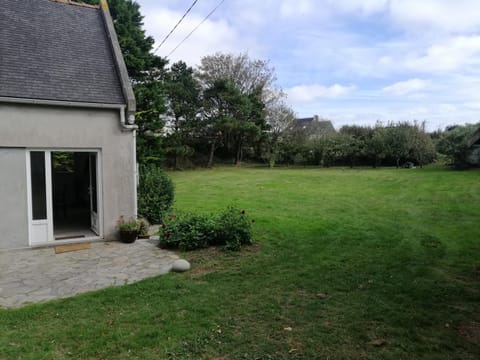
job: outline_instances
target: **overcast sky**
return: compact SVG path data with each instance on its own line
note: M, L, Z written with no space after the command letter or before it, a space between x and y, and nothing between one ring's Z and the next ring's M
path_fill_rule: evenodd
M170 57L170 61L184 60L191 66L197 65L201 57L218 51L234 53L247 52L253 58L269 60L276 71L278 85L288 93L288 101L299 117L317 115L332 120L336 129L345 124L373 124L377 121L426 120L428 129L444 128L448 124L480 121L480 0L225 0L218 10L185 42ZM194 0L137 0L141 7L146 31L159 43L172 28ZM198 0L197 4L169 39L158 51L157 55L166 56L218 4L220 0Z

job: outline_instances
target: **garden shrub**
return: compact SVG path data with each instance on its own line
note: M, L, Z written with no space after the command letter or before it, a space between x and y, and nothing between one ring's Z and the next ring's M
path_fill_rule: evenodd
M140 167L140 181L138 189L138 213L145 218L152 224L158 224L162 223L165 215L171 208L174 198L174 187L172 182L168 175L161 169L153 165L145 165Z
M168 222L168 226L163 223L160 237L161 241L160 246L164 248L177 248L183 251L187 251L201 248L205 248L209 246L211 237L215 237L216 227L215 220L208 217L199 215L192 215L190 214L180 219L176 219L176 217Z
M244 210L240 211L233 207L229 207L222 213L221 213L217 219L217 234L214 245L225 245L225 248L229 250L239 250L242 245L248 245L252 243L252 231L251 226L252 222L247 217Z
M252 233L251 226L253 220L248 219L244 210L229 207L225 211L218 215L201 215L187 214L179 217L173 216L167 222L163 224L159 232L160 239L159 246L163 248L174 249L179 249L183 251L187 251L212 246L223 246L228 250L239 250L242 245L252 244Z

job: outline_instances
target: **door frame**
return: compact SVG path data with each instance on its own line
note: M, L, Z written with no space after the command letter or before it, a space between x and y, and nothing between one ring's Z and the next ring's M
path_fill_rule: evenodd
M103 238L103 212L104 214L103 192L102 151L97 148L26 148L26 166L27 188L28 229L28 243L30 247L37 246L57 245L82 242L86 242L94 240L98 240ZM54 236L53 217L53 202L52 185L51 162L51 152L83 152L96 154L97 197L98 232L98 236L87 237L75 239L59 240L55 240ZM31 167L30 152L45 152L45 173L47 213L47 220L33 220L32 190L31 185ZM47 225L48 232L46 241L35 241L33 238L33 225Z

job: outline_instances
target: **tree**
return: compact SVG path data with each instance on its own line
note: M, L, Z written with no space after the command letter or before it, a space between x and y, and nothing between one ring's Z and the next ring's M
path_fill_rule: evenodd
M261 60L253 60L249 58L248 54L244 53L237 55L231 54L215 53L217 54L205 56L201 59L201 63L196 74L201 83L203 88L207 88L213 86L216 81L225 80L229 82L243 94L260 94L265 97L268 95L266 91L272 87L275 80L274 69L270 67L267 61Z
M471 124L467 124L463 126L456 126L446 130L441 136L441 137L437 144L437 150L448 157L446 158L458 169L464 168L468 166L468 157L471 151L469 141L480 124L473 125Z
M137 134L137 159L141 164L152 163L158 165L162 162L165 156L162 145L162 132L165 122L160 116L166 112L165 97L165 92L163 83L164 75L164 68L150 69L148 76L133 85L137 104L136 123L139 128Z
M268 126L267 137L264 145L263 156L269 163L270 167L274 167L275 163L279 159L280 144L284 139L285 131L290 128L295 120L295 114L291 108L283 102L278 102L271 105L267 111L266 118L266 122Z
M208 166L212 166L214 153L219 145L221 140L233 151L234 159L234 163L237 164L242 160L244 146L254 141L261 133L264 128L263 104L255 94L246 95L241 93L232 83L227 80L217 80L204 93L204 116L206 135L210 140L211 145Z
M172 156L173 167L177 169L178 157L185 157L192 154L193 150L191 142L195 135L195 131L198 125L198 118L201 103L200 96L200 85L193 75L193 69L187 66L185 62L179 61L171 66L166 75L165 83L165 87L167 102L167 122L168 134L166 138L166 152Z
M242 160L244 151L248 149L251 156L260 157L262 150L262 144L268 137L266 133L267 126L265 119L274 103L283 96L282 92L272 86L275 80L274 70L269 65L267 61L251 59L246 53L238 55L217 53L202 58L196 73L203 90L207 93L208 89L218 89L220 83L228 83L230 88L235 88L239 96L245 97L243 101L250 107L250 111L240 111L239 114L243 114L243 119L236 119L229 117L230 121L226 122L222 136L224 149L229 153L234 153L235 164ZM250 115L245 116L246 112Z
M426 164L430 163L435 160L436 156L436 150L432 140L431 136L425 132L425 121L420 125L416 122L414 122L413 129L413 136L411 154L412 159L421 167Z
M373 136L374 130L369 126L345 125L340 129L339 133L350 137L349 146L347 153L349 163L351 167L352 167L358 164L368 164L373 162L369 157L369 145L373 146L372 138ZM374 147L370 151L374 152Z

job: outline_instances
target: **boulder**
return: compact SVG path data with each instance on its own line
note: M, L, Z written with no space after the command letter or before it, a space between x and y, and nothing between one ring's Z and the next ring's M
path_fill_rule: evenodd
M172 271L177 272L184 272L190 270L191 266L189 262L186 260L182 259L178 259L177 261L176 259L172 265Z

